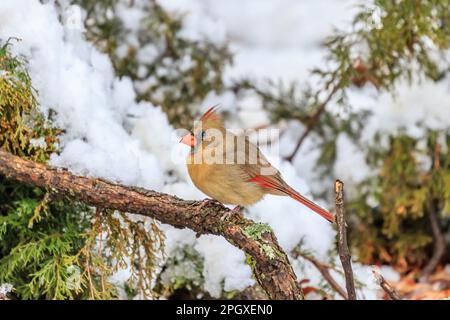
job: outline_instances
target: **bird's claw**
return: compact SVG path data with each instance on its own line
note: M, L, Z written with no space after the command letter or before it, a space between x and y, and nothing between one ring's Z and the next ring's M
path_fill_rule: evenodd
M243 208L239 205L237 206L231 210L228 211L222 215L220 219L223 221L227 221L232 216L236 214L240 216L243 214L241 212ZM202 200L199 206L197 206L195 210L198 212L199 212L206 206L212 203L221 203L214 199L211 199L207 198Z
M195 209L198 213L202 208L211 203L217 202L216 200L207 198L202 200L200 205Z
M241 215L242 207L238 206L236 206L236 207L229 211L228 210L225 214L224 213L220 219L223 221L227 221L229 218L235 214Z

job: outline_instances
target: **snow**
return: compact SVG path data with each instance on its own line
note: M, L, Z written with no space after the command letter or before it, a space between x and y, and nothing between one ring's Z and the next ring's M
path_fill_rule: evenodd
M222 281L224 281L223 286L223 290L227 291L238 290L242 290L254 283L251 271L247 264L243 264L245 257L243 252L237 248L232 246L222 237L208 235L200 238L194 248L205 257L203 275L205 279L205 283L204 288L214 297L220 297L222 290Z
M5 297L6 295L7 294L13 290L13 285L9 283L1 283L0 286L0 297Z
M423 136L424 132L424 128L428 128L438 130L445 130L449 129L450 110L447 106L443 105L443 101L448 101L450 85L448 81L442 81L438 83L423 79L424 80L414 82L410 87L406 82L398 84L398 94L394 97L388 94L383 94L376 100L374 99L366 105L366 109L374 109L374 115L370 120L365 129L362 137L363 141L370 141L376 131L379 131L392 134L398 133L398 129L405 129L405 133L413 137L419 138Z
M243 2L238 0L222 1L195 0L187 2L179 1L183 9L191 13L196 9L215 18L217 24L225 24L231 48L235 55L235 64L228 72L228 77L233 78L242 76L253 77L269 77L273 79L303 79L307 78L309 70L322 61L323 52L318 45L332 30L333 25L344 24L352 17L357 1L353 0L336 1L328 0L320 0L311 2L290 0L273 1L269 0L248 0ZM170 2L173 7L173 1L163 3L166 7Z
M46 138L42 137L38 139L30 139L30 144L35 147L45 149L47 145L46 144L45 139Z
M204 4L199 1L191 1L187 2L182 0L173 0L171 1L158 1L159 4L169 11L177 15L183 15L184 17L183 21L184 23L183 29L181 33L183 37L195 41L200 41L203 39L207 39L221 45L226 39L226 31L225 24L209 14L205 14L204 8Z
M195 188L189 178L183 161L188 151L176 142L180 133L171 127L161 109L148 103L135 103L136 96L130 78L116 78L109 58L85 39L81 19L84 14L78 7L69 5L67 0L59 2L67 18L60 21L58 17L59 10L52 1L42 5L39 1L17 0L2 0L0 7L0 38L18 37L23 40L11 47L15 52L26 57L33 84L38 91L41 110L45 113L51 108L57 112L55 119L56 125L66 130L61 142L62 153L51 157L51 164L68 168L75 173L103 178L173 194L186 199L201 199L206 197ZM235 56L234 65L226 70L226 81L244 77L295 80L306 84L311 69L322 62L324 53L319 44L335 25L346 28L354 12L356 0L335 1L255 0L239 1L201 0L160 2L172 12L186 13L184 35L196 41L205 37L218 43L228 41ZM442 108L442 102L450 99L448 83L435 84L425 81L410 87L405 83L399 84L399 94L395 98L387 94L375 95L370 89L350 93L350 99L357 105L374 113L363 133L363 141L370 142L376 131L393 132L404 126L412 136L422 134L416 125L419 120L424 120L427 126L434 128L449 128L450 108ZM335 239L335 233L328 223L291 199L273 196L269 196L248 210L247 217L270 224L282 247L288 252L303 239L305 248L322 260L327 260ZM241 290L254 283L243 253L220 237L204 235L197 239L192 231L163 226L167 236L165 252L169 255L183 245L193 246L204 258L204 287L213 296L220 296L221 291ZM311 189L321 181L314 181L314 160L317 155L313 139L308 139L302 147L294 165L282 161L280 155L270 155L269 159L279 168L287 182L311 199ZM210 93L201 107L220 103L224 111L236 114L228 123L230 127L243 128L268 123L267 115L261 112L260 100L251 95L238 101L229 93L218 95ZM341 135L337 138L338 154L335 172L342 180L357 183L370 173L361 154L347 137ZM355 273L360 281L369 283L367 288L359 293L367 298L378 298L370 267L355 264ZM129 30L137 30L142 15L140 9L131 9L121 3L120 16ZM292 122L278 145L280 151L292 150L295 141L304 128ZM294 261L295 270L301 277L309 278L312 284L318 284L322 278L312 266ZM156 43L140 49L139 60L151 63L160 49ZM394 277L391 269L382 268L382 273ZM182 61L182 68L189 68L192 61ZM142 84L143 88L155 78L149 78ZM128 272L122 272L118 278L125 279ZM318 202L329 210L330 204ZM241 108L238 113L235 107L237 102ZM132 44L136 41L131 37L127 42ZM118 48L124 52L127 48Z

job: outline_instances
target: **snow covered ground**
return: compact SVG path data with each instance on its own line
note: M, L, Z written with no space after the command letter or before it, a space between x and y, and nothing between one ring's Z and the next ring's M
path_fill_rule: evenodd
M84 38L82 26L68 18L60 22L53 0L41 5L39 1L19 0L2 0L0 4L0 38L18 37L23 40L12 47L15 52L24 55L29 62L29 69L34 85L38 90L42 111L57 110L56 124L67 131L62 140L62 153L51 160L51 164L67 167L73 172L100 177L169 193L188 199L201 199L205 196L194 188L182 163L173 159L183 159L187 150L178 145L176 136L165 115L157 106L135 102L135 94L130 79L116 77L109 59ZM358 0L318 0L314 1L274 0L205 0L175 1L160 1L168 10L187 12L185 35L192 38L207 37L219 42L226 40L235 54L235 64L225 72L227 81L244 76L290 80L307 83L309 70L321 63L324 53L318 44L335 26L347 28ZM374 114L363 134L368 141L376 130L382 129L391 132L404 126L412 133L417 132L416 121L423 120L431 126L448 128L450 120L450 108L442 104L450 100L449 85L444 81L437 85L425 81L418 85L401 85L396 99L386 94L378 95L369 89L350 94L356 106L373 110ZM300 205L286 198L270 196L249 209L249 216L255 220L267 222L272 226L283 248L288 252L303 238L305 246L319 258L325 260L336 236L329 224ZM243 289L254 282L243 253L219 237L203 236L197 240L192 232L163 226L167 233L167 253L184 244L192 245L205 258L205 288L214 296L218 296L223 288L227 290ZM278 167L289 184L309 197L315 153L308 153L312 145L304 144L293 166L276 156L270 158ZM358 181L368 174L360 153L347 151L353 146L342 136L338 138L338 160L335 170L344 181ZM373 280L370 268L355 265L357 279L368 286L359 294L369 298L377 298L377 287ZM294 262L295 271L317 284L322 278L311 265ZM264 115L250 116L248 112L240 112L238 122L241 126L264 122ZM231 108L232 99L211 95L205 101L203 107L220 102L224 108ZM244 110L261 108L255 98L240 102ZM138 116L131 131L126 128L130 122L126 115L131 113ZM382 269L387 279L396 278L395 273L388 269ZM68 13L78 10L67 6L68 1L59 1ZM293 139L282 142L281 149L291 147ZM175 178L167 172L175 172Z

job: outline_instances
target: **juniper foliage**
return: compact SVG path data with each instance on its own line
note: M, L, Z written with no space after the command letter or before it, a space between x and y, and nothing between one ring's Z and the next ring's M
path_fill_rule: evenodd
M183 34L183 14L169 13L156 1L141 2L114 0L74 0L73 3L78 4L86 10L87 14L85 25L88 39L94 43L99 49L108 54L119 77L129 77L132 81L138 96L138 101L147 101L156 106L160 106L166 113L170 122L175 126L190 127L196 111L207 95L212 92L221 93L225 88L223 77L223 70L232 62L232 57L225 43L217 43L206 38L199 40L192 40ZM138 30L129 30L118 12L125 9L136 9L141 10L142 16L137 22Z
M371 113L357 111L348 99L348 92L370 86L378 91L396 95L397 85L401 82L431 81L437 83L448 78L450 67L448 52L450 45L450 2L430 0L411 1L405 0L379 0L370 5L361 5L355 17L350 31L337 30L323 43L327 54L327 62L312 71L311 76L317 84L313 89L307 85L302 87L297 83L286 84L270 80L260 83L247 79L236 81L233 88L235 92L253 92L261 98L263 105L270 113L275 124L293 120L302 123L309 133L308 138L313 139L320 152L317 163L323 181L331 185L333 169L336 158L336 137L342 133L348 136L365 155L374 174L353 188L357 196L350 200L353 214L351 240L356 257L366 264L391 263L404 271L424 265L433 255L433 240L436 236L428 217L431 202L439 220L440 233L448 235L448 165L444 160L448 155L448 145L446 141L449 131L429 128L423 123L416 124L424 133L419 137L413 137L401 130L388 136L380 131L376 134L378 138L368 144L360 142L360 133ZM439 168L423 168L420 158L441 159ZM345 116L331 112L330 104L339 105ZM434 155L436 146L440 146L438 155ZM381 144L381 140L388 141L387 145ZM326 196L327 190L320 194ZM333 196L328 192L329 200ZM294 159L291 155L288 160Z
M77 299L86 298L99 299L114 298L118 296L117 287L108 279L112 274L122 268L131 268L130 286L142 297L152 296L151 284L156 256L163 248L164 237L154 221L147 219L140 221L124 213L116 213L95 209L49 190L30 186L6 179L3 175L0 179L0 283L6 282L12 284L14 288L13 296L22 299ZM11 40L0 45L0 143L2 148L12 153L28 159L44 163L48 161L51 154L58 151L58 136L62 131L54 127L49 116L39 113L36 91L26 70L26 61L11 54L9 48L12 44Z

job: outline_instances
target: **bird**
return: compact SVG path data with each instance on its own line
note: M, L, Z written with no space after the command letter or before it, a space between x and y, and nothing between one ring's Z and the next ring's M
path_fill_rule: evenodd
M335 221L334 215L316 204L302 195L286 183L279 171L273 166L269 162L256 145L250 142L247 136L238 136L226 129L222 119L217 110L217 105L208 109L200 118L189 132L181 138L180 142L191 148L186 160L188 173L194 185L201 191L212 199L205 199L204 204L214 200L224 204L236 206L228 214L238 213L245 207L251 206L261 200L267 195L287 196L299 202L332 223Z

